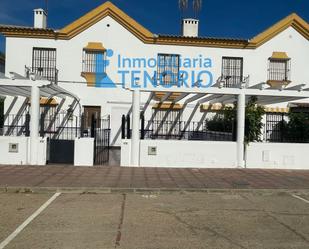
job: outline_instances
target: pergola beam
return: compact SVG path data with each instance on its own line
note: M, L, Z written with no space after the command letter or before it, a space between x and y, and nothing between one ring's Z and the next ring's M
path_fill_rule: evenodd
M268 89L262 90L250 88L241 89L237 88L219 88L215 87L205 88L191 88L193 89L181 88L175 87L167 89L159 87L158 88L150 87L146 89L140 89L141 92L167 92L180 93L201 94L205 94L228 95L235 95L244 94L248 96L259 96L284 97L307 98L309 98L309 91L301 91L301 92L293 90ZM134 89L126 88L131 91Z
M294 98L290 97L292 98L285 97L285 98L280 97L274 98L268 98L267 100L267 98L260 100L258 100L258 104L263 105L269 105L273 104L284 103L286 102L298 100L303 99L301 98Z
M190 98L185 101L185 104L188 104L197 100L205 96L205 94L196 94L196 95Z
M235 96L224 96L218 99L214 99L210 101L209 100L209 104L222 103L222 104L227 103L228 103L232 104L235 100L236 99Z
M169 99L173 94L171 91L170 93L166 93L163 97L162 99L161 97L160 103L163 103Z
M173 103L176 103L183 99L189 95L189 93L182 93L181 95L174 100L173 99Z
M7 96L17 96L28 97L30 96L30 92L26 93L22 91L18 90L18 88L12 87L8 86L10 87L1 86L0 84L0 93L1 93ZM30 88L29 89L30 91Z
M214 94L210 96L204 98L199 101L199 104L204 104L202 103L208 102L214 99L222 97L222 95L216 95Z

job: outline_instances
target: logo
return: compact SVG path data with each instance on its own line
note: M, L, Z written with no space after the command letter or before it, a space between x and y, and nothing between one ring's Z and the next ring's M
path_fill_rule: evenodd
M112 49L108 49L105 54L98 54L96 57L96 69L95 86L102 88L117 88L118 86L134 88L162 87L167 88L175 87L184 88L207 88L213 86L213 75L212 70L213 64L212 59L205 57L200 54L194 57L184 57L180 55L172 54L158 54L157 58L151 57L146 58L127 57L120 54L115 55L115 53ZM111 70L111 64L110 60L113 56L117 61L114 68ZM118 84L115 83L106 72L113 72L113 78Z
M97 54L95 60L96 69L95 70L95 86L101 88L114 88L118 87L116 85L107 74L106 72L106 68L110 66L110 61L111 60L107 59L113 57L114 53L113 50L109 49L105 52L106 57L105 59L104 54Z

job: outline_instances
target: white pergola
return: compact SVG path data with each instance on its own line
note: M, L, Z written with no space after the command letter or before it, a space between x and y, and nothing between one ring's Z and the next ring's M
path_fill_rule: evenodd
M30 165L36 165L38 164L36 156L38 152L39 129L40 109L40 98L42 97L51 98L56 96L61 98L65 98L69 96L79 101L78 97L55 84L52 84L48 81L40 79L37 80L37 76L33 75L34 74L30 75L30 78L27 78L15 73L10 73L10 78L6 77L2 74L0 76L0 96L6 97L7 96L19 96L23 97L30 98L31 102L30 112L31 116L30 125Z
M282 88L278 89L269 87L266 83L257 84L249 87L247 83L241 83L238 87L230 88L226 88L222 87L222 84L215 84L214 86L207 88L200 88L196 87L192 88L170 87L164 87L162 86L146 88L125 88L128 90L132 91L133 110L132 111L132 130L131 153L131 166L140 166L139 160L140 156L140 138L139 133L140 105L140 92L151 93L154 99L155 93L159 93L163 96L160 101L162 103L168 99L173 94L178 94L179 96L173 100L174 103L182 101L185 105L195 101L199 104L202 104L207 102L211 104L215 103L232 104L237 100L237 159L238 167L243 168L245 163L244 158L245 120L245 112L246 100L252 96L256 96L258 100L257 104L267 105L305 99L309 99L309 88L306 88L306 84L301 84L291 87Z

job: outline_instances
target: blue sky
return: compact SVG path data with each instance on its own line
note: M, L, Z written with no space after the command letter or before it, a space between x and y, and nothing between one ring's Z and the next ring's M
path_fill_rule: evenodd
M200 35L216 37L251 38L257 34L291 13L295 12L309 22L309 0L257 0L252 1L244 0L235 0L231 1L225 0L203 0L203 9L200 15ZM178 8L178 0L158 0L154 1L128 0L113 0L111 1L123 10L137 21L154 33L161 34L179 34L180 30L180 12ZM49 0L49 13L48 26L52 28L61 28L78 18L99 5L105 2L104 0ZM33 26L33 16L32 9L39 7L45 7L45 0L0 0L0 24L9 24ZM4 37L0 37L0 51L4 51L5 47Z

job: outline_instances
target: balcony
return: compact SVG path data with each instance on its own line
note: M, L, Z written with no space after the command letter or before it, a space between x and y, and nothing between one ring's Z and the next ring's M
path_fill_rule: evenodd
M58 82L58 74L59 70L55 68L45 67L26 67L26 74L28 77L30 73L33 73L38 76L45 80L51 81L53 83L57 84Z

